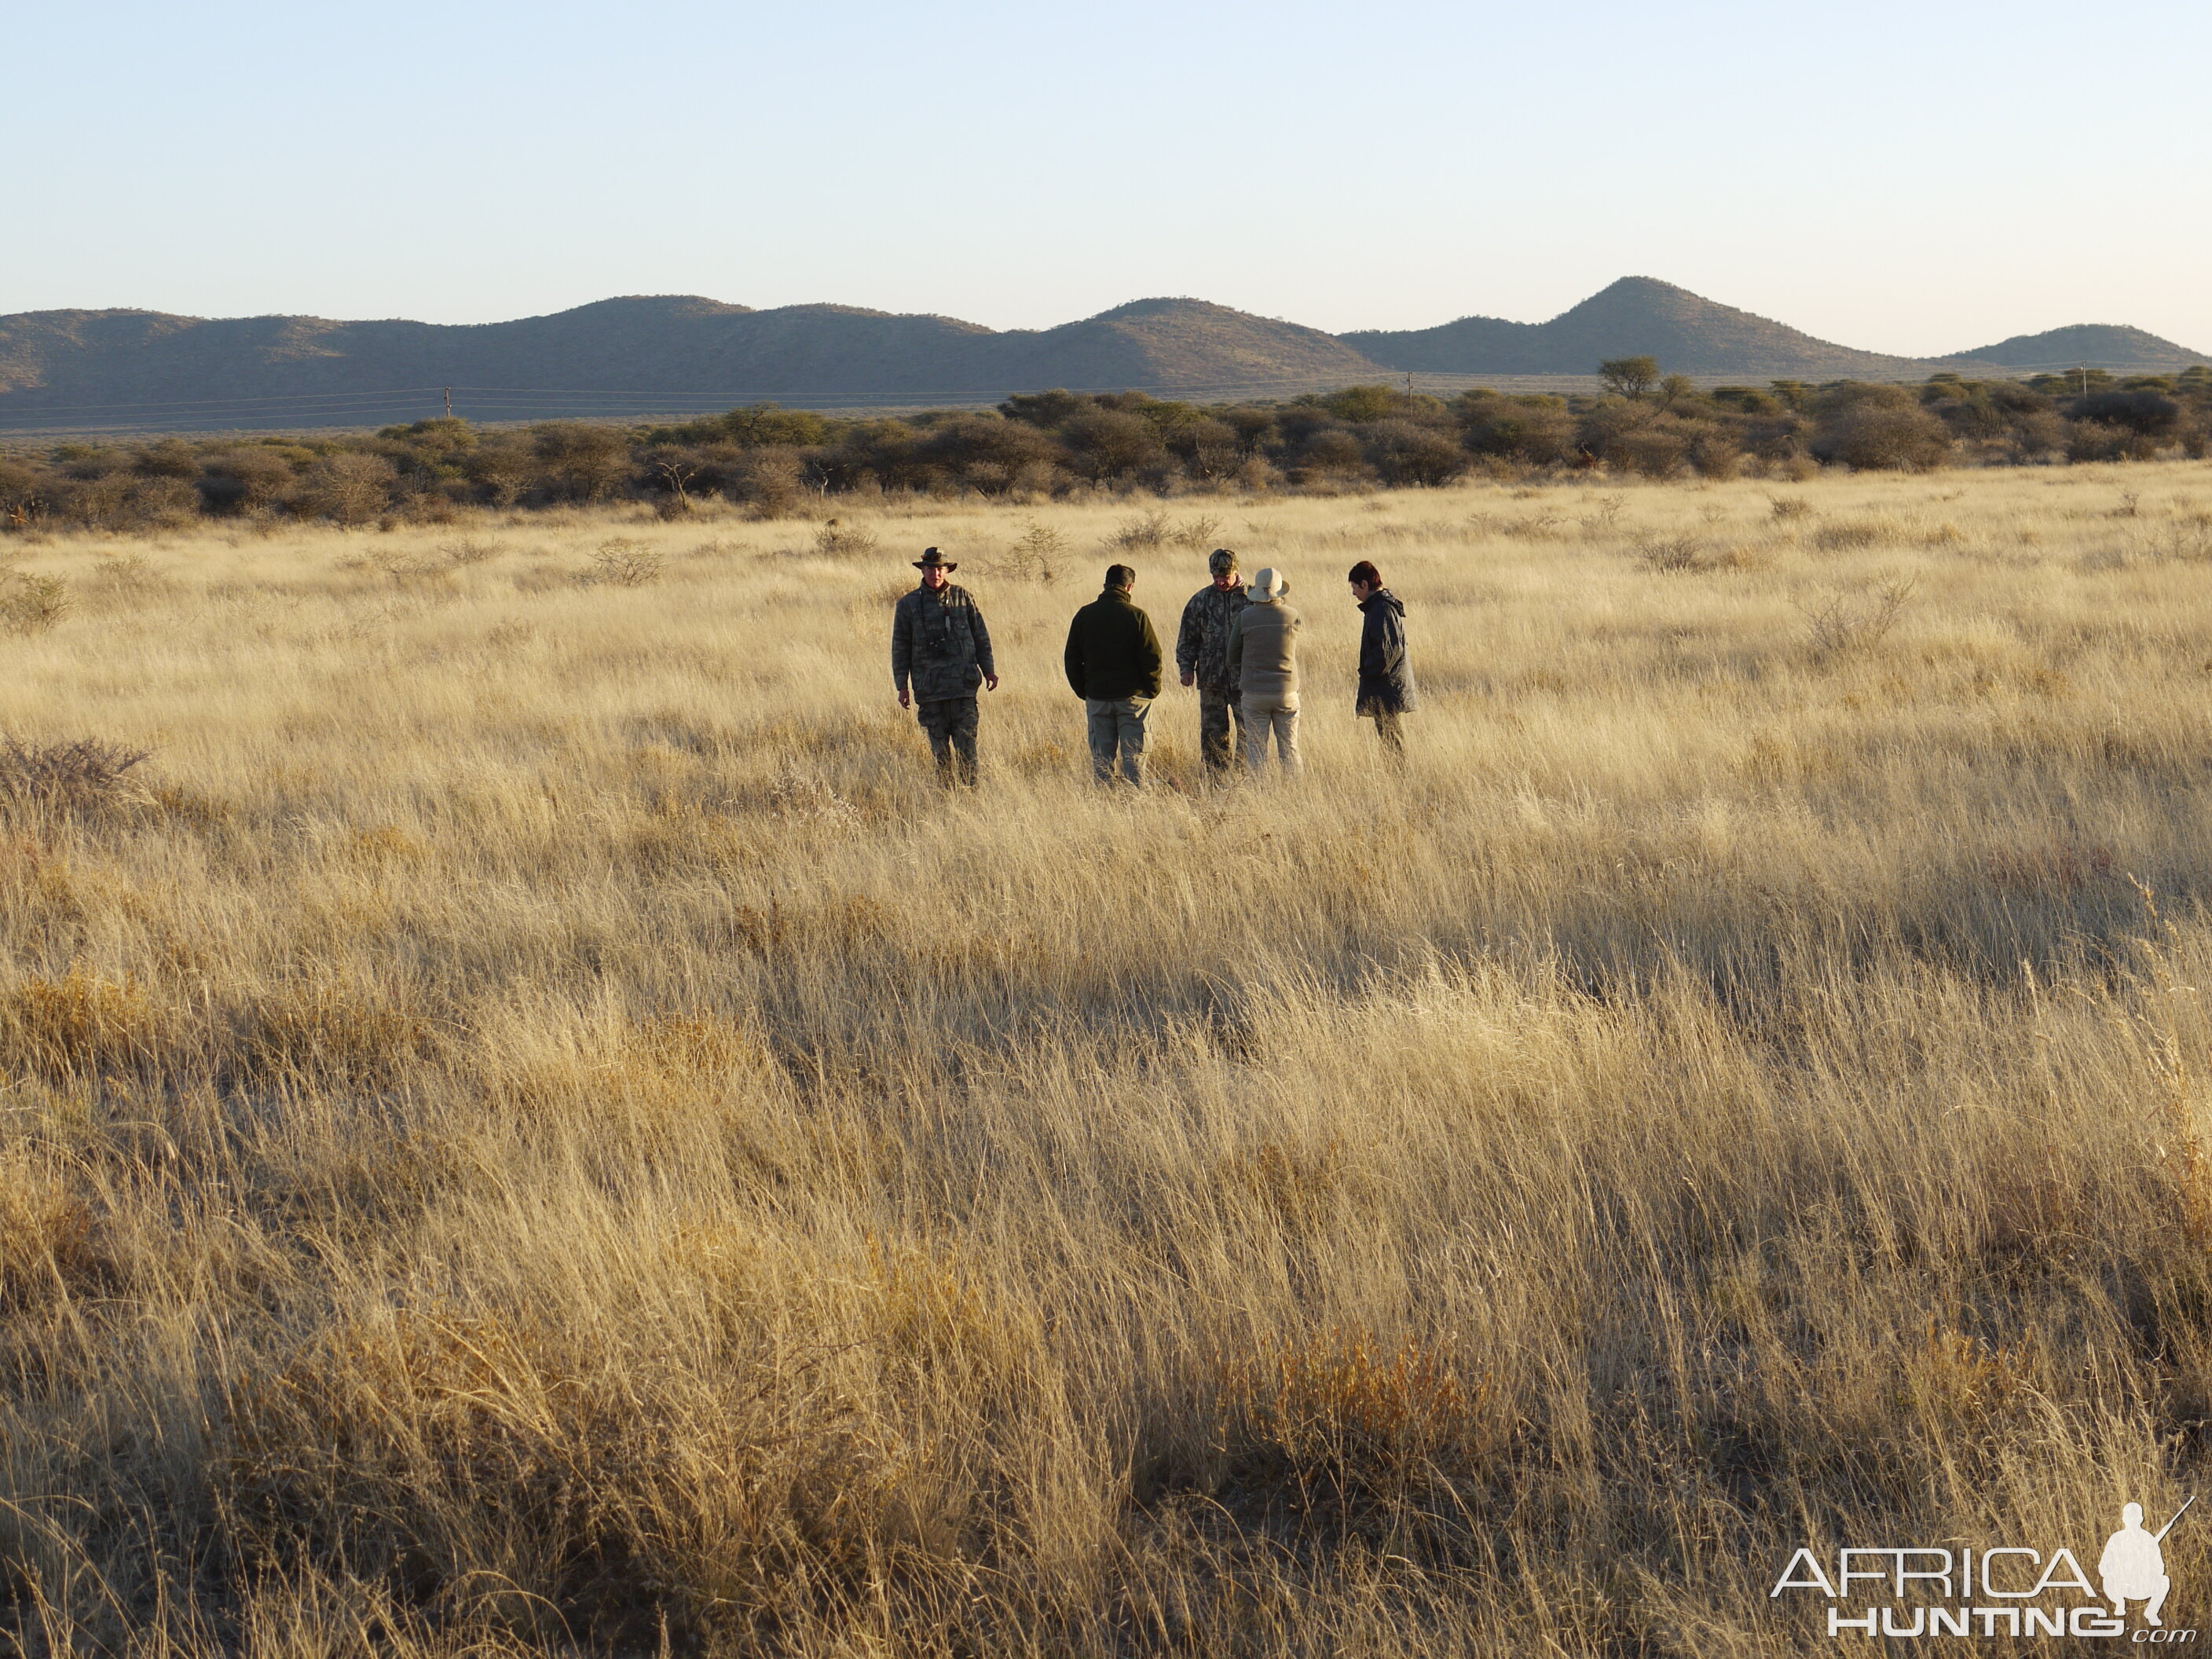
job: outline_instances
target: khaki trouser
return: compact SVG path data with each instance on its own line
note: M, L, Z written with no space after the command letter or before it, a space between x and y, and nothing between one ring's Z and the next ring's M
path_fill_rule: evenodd
M972 696L958 698L917 702L917 720L929 738L940 782L974 785L977 782L976 738L979 720L977 699Z
M1224 696L1200 688L1200 754L1208 774L1224 774L1234 766L1243 745L1245 722L1241 704L1235 696Z
M1086 699L1087 732L1095 781L1103 785L1113 781L1117 754L1121 778L1133 786L1141 786L1146 720L1152 700L1142 696L1125 699Z
M1242 701L1244 735L1244 756L1248 769L1256 775L1266 765L1269 733L1273 733L1278 760L1286 775L1297 776L1303 769L1297 741L1298 708L1296 693L1283 697L1248 693Z

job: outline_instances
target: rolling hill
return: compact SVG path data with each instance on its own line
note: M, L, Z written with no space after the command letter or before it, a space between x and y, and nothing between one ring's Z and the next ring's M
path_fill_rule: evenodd
M2212 361L2210 357L2136 327L2108 325L2075 325L2032 335L2019 336L1937 362L1940 367L1996 368L2014 373L2028 373L2087 367L2136 373L2170 373Z
M1402 371L1505 374L1589 374L1603 357L1652 355L1669 372L1828 379L1846 376L1887 378L1911 374L1917 366L1910 359L1867 352L1820 340L1775 321L1712 301L1675 286L1647 277L1628 276L1550 321L1534 325L1477 316L1419 331L1352 332L1339 337L1381 364Z
M1653 277L1626 276L1556 318L1534 325L1476 315L1423 331L1358 331L1338 337L1393 370L1496 375L1587 374L1604 357L1652 355L1668 373L1759 377L1909 379L1943 369L1997 375L2083 366L2131 373L2169 373L2212 358L2135 327L2083 325L2065 327L1940 358L1917 359L1869 352L1824 341L1781 323L1716 302Z
M437 413L450 386L458 413L489 420L664 414L765 398L829 407L988 401L1016 390L1140 388L1164 395L1231 399L1285 396L1407 372L1474 377L1589 374L1604 357L1650 354L1668 371L1707 376L1910 379L1941 369L1999 375L2082 364L2129 372L2167 372L2207 358L2137 328L2077 325L1936 359L1910 359L1842 346L1650 277L1627 276L1540 325L1474 315L1423 331L1360 331L1339 336L1193 299L1144 299L1054 329L1001 331L951 318L816 303L760 310L691 295L612 298L547 316L471 326L284 316L212 320L140 310L51 311L0 317L0 430L113 428L222 428L369 425Z
M137 311L47 312L0 318L0 425L21 427L94 415L243 426L368 421L435 412L441 386L461 387L460 412L506 419L666 410L763 398L853 404L996 398L1016 388L1138 386L1214 396L1257 396L1345 384L1378 374L1376 366L1327 333L1189 299L1144 300L1047 331L997 331L952 319L817 304L758 310L693 296L614 298L549 316L477 326L287 317L211 320Z

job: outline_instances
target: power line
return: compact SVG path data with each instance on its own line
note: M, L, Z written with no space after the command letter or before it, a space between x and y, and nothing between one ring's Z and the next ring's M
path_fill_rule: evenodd
M1184 402L1317 391L1336 383L1328 376L1273 376L1232 381L1024 388L997 392L975 388L884 388L850 392L753 388L683 392L578 387L437 386L103 404L21 404L10 410L0 395L0 430L25 434L108 429L206 430L222 424L367 422L378 415L435 411L514 419L632 418L710 413L763 401L816 411L987 407L1005 398L1057 390L1084 396L1131 392ZM1587 375L1485 374L1480 371L1401 371L1409 382L1588 380ZM1992 366L2015 374L2125 368L2073 362Z
M665 408L678 403L723 408L765 400L800 399L828 406L878 406L892 403L921 404L937 400L993 400L1055 390L1086 396L1131 392L1191 398L1212 394L1304 388L1329 383L1333 377L1306 375L1224 381L1020 387L881 388L842 392L769 388L662 391L574 387L439 386L356 391L242 395L230 398L24 405L27 411L43 415L191 411L283 412L294 406L335 407L350 404L375 404L411 400L463 400L512 404L516 401L570 398Z
M388 401L434 393L439 388L404 388L387 391L255 395L228 398L210 398L135 404L106 404L41 406L41 412L62 413L112 410L157 410L304 403L324 404L350 401Z
M0 406L0 430L28 433L104 429L202 430L245 423L263 426L332 419L362 423L380 414L416 413L426 417L441 404L461 414L517 418L605 417L635 419L713 413L763 400L822 411L989 406L1014 393L965 388L811 393L728 391L702 392L640 392L563 388L477 388L458 386L355 393L304 394L151 403ZM1326 387L1327 380L1302 378L1243 382L1129 387L1052 388L1086 393L1130 391L1190 400L1310 391Z
M1206 392L1286 388L1326 382L1325 376L1284 376L1240 381L1020 388L879 388L853 392L800 391L793 389L751 388L690 391L645 391L605 388L444 386L276 394L249 394L227 398L38 405L38 413L123 412L230 409L270 409L298 404L331 405L345 403L384 403L416 398L450 400L453 397L510 401L515 398L580 398L641 404L700 403L722 407L748 400L802 398L817 402L866 404L945 398L995 398L1050 390L1094 395L1117 392L1178 392L1188 397Z

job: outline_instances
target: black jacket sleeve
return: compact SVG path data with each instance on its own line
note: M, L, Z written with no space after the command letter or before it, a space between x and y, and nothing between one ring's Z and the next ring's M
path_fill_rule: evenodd
M1077 696L1087 696L1082 638L1085 612L1079 611L1071 623L1064 651L1064 668L1068 683Z
M1163 650L1153 625L1147 613L1139 610L1136 614L1140 630L1137 664L1146 689L1143 695L1148 698L1157 698L1160 693L1163 678Z
M1404 635L1401 616L1392 606L1377 604L1365 612L1358 671L1363 682L1371 686L1393 678L1404 655Z
M1366 608L1363 617L1363 628L1358 668L1359 677L1364 684L1370 686L1388 674L1387 661L1382 636L1382 620L1386 608L1378 605Z

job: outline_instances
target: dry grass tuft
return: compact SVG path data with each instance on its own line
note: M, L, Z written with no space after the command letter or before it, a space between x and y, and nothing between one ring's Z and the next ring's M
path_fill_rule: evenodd
M1448 1358L1408 1335L1392 1348L1378 1345L1369 1334L1331 1330L1286 1343L1262 1343L1255 1352L1217 1361L1212 1379L1221 1415L1222 1450L1231 1491L1242 1498L1259 1490L1301 1516L1348 1520L1374 1505L1420 1499L1432 1484L1477 1479L1504 1439L1485 1378L1465 1378Z
M0 737L0 801L65 810L94 810L118 803L130 796L135 781L130 775L152 752L94 738L39 742L15 736Z
M880 545L876 532L865 524L854 524L833 518L823 525L814 536L813 550L818 557L854 559L876 556Z
M0 995L0 1047L10 1070L59 1082L137 1073L155 1066L175 1045L172 1022L155 1006L143 987L131 980L118 982L104 979L79 962L57 980L26 974Z
M1812 545L1823 552L1856 551L1889 544L1902 539L1905 532L1895 521L1884 518L1861 518L1826 523L1812 532Z
M660 550L632 538L614 537L600 543L592 551L586 574L586 580L629 587L642 586L658 580L663 573L666 556Z
M85 1299L112 1295L125 1283L126 1270L116 1256L92 1197L63 1170L20 1152L0 1161L0 1318L42 1313Z
M427 1019L377 991L350 981L319 975L260 994L244 1009L230 1047L237 1081L247 1086L375 1089L399 1084L421 1063L431 1046L432 1029Z
M0 628L17 635L41 633L52 629L70 613L76 604L65 581L58 578L21 571L0 572Z
M1869 592L1858 594L1832 593L1801 602L1812 647L1817 657L1832 659L1863 654L1880 646L1902 617L1913 595L1914 583L1890 580L1875 584Z

